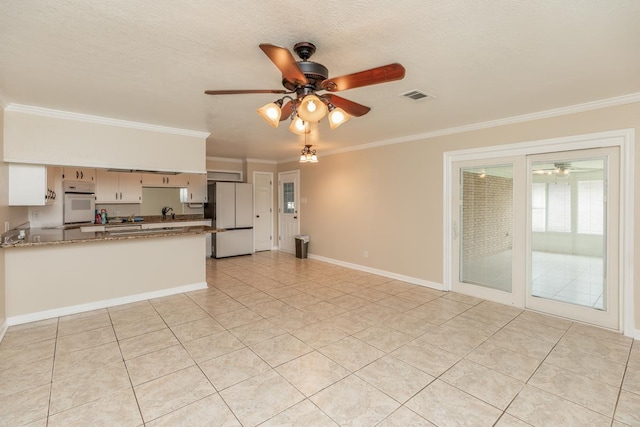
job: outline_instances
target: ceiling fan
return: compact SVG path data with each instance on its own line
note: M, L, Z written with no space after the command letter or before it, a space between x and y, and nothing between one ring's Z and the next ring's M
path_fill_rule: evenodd
M602 171L602 167L593 166L595 167L587 167L589 161L585 162L580 162L583 166L577 166L569 162L558 162L538 165L533 171L533 174L538 175L544 175L567 176L571 173L578 172L593 172Z
M282 84L286 90L251 89L247 90L207 90L204 94L213 95L256 94L263 93L284 94L285 96L257 110L258 114L273 127L277 127L279 123L291 117L292 121L288 129L297 134L309 134L309 123L319 122L327 113L331 129L334 129L346 121L352 116L358 117L368 113L371 108L332 94L334 92L403 79L406 71L400 63L394 63L330 79L328 69L321 64L308 60L316 50L316 46L308 42L299 42L292 48L301 60L297 62L288 49L269 44L259 44L260 48L282 73ZM323 91L329 93L317 94Z

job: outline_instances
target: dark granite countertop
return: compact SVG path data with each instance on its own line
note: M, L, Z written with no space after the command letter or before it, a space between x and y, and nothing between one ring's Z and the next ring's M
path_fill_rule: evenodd
M0 245L3 248L24 247L78 243L92 242L110 240L122 240L179 236L215 233L225 231L222 229L218 229L203 225L182 227L178 224L182 222L205 221L205 218L195 218L161 221L144 221L144 223L164 223L168 227L143 230L125 230L97 231L82 231L80 226L72 228L33 228L25 230L25 238L20 240L13 238L7 243ZM141 223L122 223L122 225L136 225ZM88 224L89 227L99 225ZM176 224L172 228L171 224Z

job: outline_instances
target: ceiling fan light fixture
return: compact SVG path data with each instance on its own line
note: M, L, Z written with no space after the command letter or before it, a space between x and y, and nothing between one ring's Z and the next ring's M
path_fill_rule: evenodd
M316 163L318 162L318 158L316 152L316 150L311 148L313 146L311 145L304 145L306 146L302 149L300 159L300 163Z
M300 117L296 116L292 119L291 123L288 128L290 132L300 135L304 135L309 133L310 129L307 122L303 121Z
M330 107L328 117L329 123L332 130L336 128L347 121L352 117L339 107Z
M305 96L302 100L298 108L298 114L300 118L306 122L319 122L327 113L327 107L323 101L315 95L311 94Z
M277 100L279 101L269 103L258 109L257 108L257 113L269 124L273 127L277 129L279 123L282 111L281 112L282 100Z

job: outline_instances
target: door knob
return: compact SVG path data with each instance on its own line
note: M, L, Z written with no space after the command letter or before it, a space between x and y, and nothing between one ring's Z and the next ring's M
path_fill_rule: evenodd
M260 218L260 215L256 215L256 218Z
M295 219L297 219L297 216L292 217Z

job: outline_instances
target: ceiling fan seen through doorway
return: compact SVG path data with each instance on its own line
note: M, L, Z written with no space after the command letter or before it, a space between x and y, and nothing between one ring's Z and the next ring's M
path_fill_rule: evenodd
M269 44L259 44L260 48L282 73L282 84L286 90L253 89L245 90L206 90L205 95L225 95L265 93L284 94L281 98L258 109L258 114L273 127L277 127L279 123L291 117L290 131L302 135L309 132L309 123L316 123L328 114L328 118L331 129L334 129L353 116L358 117L368 113L371 108L332 94L334 92L404 79L405 69L400 63L394 63L330 79L328 69L321 64L309 60L317 48L310 42L299 42L292 48L301 60L297 62L288 49ZM329 93L317 94L324 91Z

